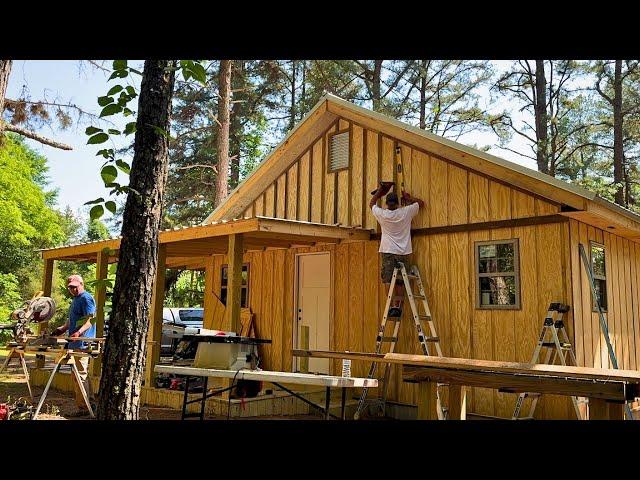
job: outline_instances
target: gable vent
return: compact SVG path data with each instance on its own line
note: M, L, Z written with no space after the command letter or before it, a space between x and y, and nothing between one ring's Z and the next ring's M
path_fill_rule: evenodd
M336 134L331 136L330 147L330 155L329 170L333 171L350 167L349 166L349 131L344 131L346 132Z

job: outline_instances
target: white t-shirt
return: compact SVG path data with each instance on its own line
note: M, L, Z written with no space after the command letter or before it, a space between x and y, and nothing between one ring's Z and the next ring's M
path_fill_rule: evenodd
M399 207L394 210L384 209L375 205L371 208L374 216L380 224L382 233L379 252L384 253L389 253L401 255L407 255L412 253L411 236L411 224L412 218L418 213L419 205L417 202L405 207Z

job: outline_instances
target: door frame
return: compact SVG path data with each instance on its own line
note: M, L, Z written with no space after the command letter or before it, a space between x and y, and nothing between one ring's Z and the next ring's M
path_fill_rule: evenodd
M329 348L333 351L334 343L333 337L334 299L334 260L333 262L334 252L328 249L326 250L311 252L303 252L295 254L294 283L293 321L292 336L293 336L292 343L294 349L298 349L298 310L299 288L299 273L300 257L314 255L327 255L329 259L330 279L329 298L330 296L329 319ZM297 370L299 357L294 357L292 364L292 372ZM330 374L333 370L333 362L330 362Z

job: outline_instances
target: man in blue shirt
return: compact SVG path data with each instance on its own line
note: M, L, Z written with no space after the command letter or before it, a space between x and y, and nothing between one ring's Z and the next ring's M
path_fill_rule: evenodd
M60 335L65 333L68 329L69 337L78 338L84 337L91 338L95 338L96 334L96 324L92 321L95 316L96 310L95 301L92 295L88 292L84 290L84 283L81 275L71 275L67 281L67 287L73 298L69 311L69 318L65 324L54 330L53 335ZM76 363L85 389L89 398L93 398L90 382L87 380L89 357L76 357ZM76 402L78 410L77 414L81 414L88 413L82 394L78 386L74 383ZM70 349L81 349L85 347L85 342L79 341L71 341L66 347Z

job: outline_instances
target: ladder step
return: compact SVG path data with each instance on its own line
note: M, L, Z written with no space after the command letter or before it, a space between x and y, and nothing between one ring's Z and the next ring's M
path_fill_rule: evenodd
M416 280L420 278L417 275L407 274L407 278L411 280Z
M398 341L398 337L395 337L383 336L381 339L382 342L396 342Z
M422 295L418 295L410 294L409 296L413 297L415 299L426 299L426 296Z
M439 342L439 337L435 336L437 337L424 337L424 341L429 342Z
M561 343L560 346L562 350L570 350L572 346L571 344L565 343ZM555 343L553 342L545 342L541 344L544 347L555 347Z
M534 420L534 417L520 417L522 418L518 418L515 420Z
M417 316L421 319L428 319L429 321L431 320L431 316L429 315L419 315Z

